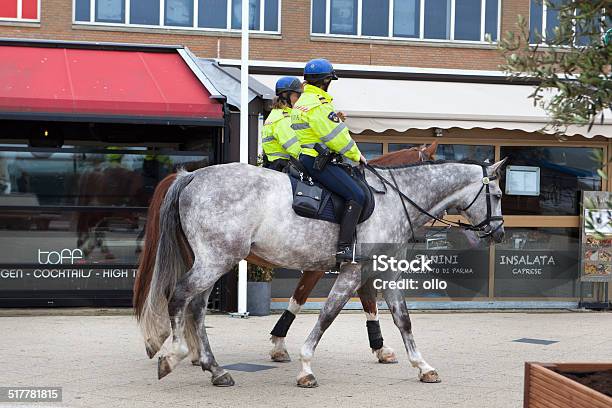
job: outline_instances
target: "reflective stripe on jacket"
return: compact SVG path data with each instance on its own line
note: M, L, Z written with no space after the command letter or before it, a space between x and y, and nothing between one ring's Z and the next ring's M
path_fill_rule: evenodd
M289 160L290 155L296 158L299 156L300 148L296 134L292 129L290 116L291 112L291 108L273 109L264 123L262 134L262 147L265 155L270 162L280 159Z
M359 162L361 154L356 144L350 135L347 127L339 118L332 103L333 97L321 89L307 83L304 87L304 91L293 108L291 115L292 127L296 133L302 149L301 153L315 157L319 154L313 149L315 143L323 143L332 151L346 157L355 162Z

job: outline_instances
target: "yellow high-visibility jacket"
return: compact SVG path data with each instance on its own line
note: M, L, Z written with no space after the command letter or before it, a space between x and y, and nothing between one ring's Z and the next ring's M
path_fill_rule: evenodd
M304 87L304 91L293 108L291 115L292 127L295 131L302 149L301 153L314 157L319 155L313 148L316 143L323 143L332 151L346 157L355 162L359 162L361 154L359 149L350 135L346 126L339 118L332 103L333 98L326 91L307 83Z
M273 109L264 123L262 134L262 147L265 155L270 162L280 159L289 160L290 155L296 158L299 157L300 149L297 137L291 126L291 108L282 109Z

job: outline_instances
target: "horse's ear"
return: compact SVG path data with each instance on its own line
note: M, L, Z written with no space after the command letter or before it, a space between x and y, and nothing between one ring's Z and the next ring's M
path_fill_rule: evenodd
M436 139L435 142L434 140L430 146L425 149L425 153L426 152L428 156L433 157L435 154L438 146L438 142Z
M499 174L501 170L505 164L508 158L507 157L503 159L502 160L495 163L490 166L489 167L489 168L492 174L493 173Z

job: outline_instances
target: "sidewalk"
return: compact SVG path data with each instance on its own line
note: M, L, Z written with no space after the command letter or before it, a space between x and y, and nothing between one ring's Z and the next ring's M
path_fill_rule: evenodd
M299 370L298 354L301 344L318 317L314 313L297 316L287 340L293 362L282 364L270 362L267 355L269 349L268 334L279 315L246 319L235 319L220 315L208 316L209 337L218 362L222 365L241 363L257 364L274 368L254 372L230 371L237 385L228 389L211 386L209 374L185 361L172 373L161 381L157 381L156 360L148 360L134 318L123 315L89 316L28 316L0 317L3 365L0 371L0 386L63 386L63 402L31 405L60 407L250 407L261 406L284 407L320 406L347 407L458 407L513 408L522 406L524 361L610 361L612 357L612 313L418 313L412 315L415 339L425 359L439 371L443 382L439 384L422 384L417 379L417 371L410 367L400 336L389 314L380 315L384 342L396 350L401 363L393 365L379 365L369 351L364 316L360 313L342 313L326 334L314 355L313 368L320 385L317 389L300 389L295 386L295 377ZM521 338L532 338L559 342L547 345L512 342Z

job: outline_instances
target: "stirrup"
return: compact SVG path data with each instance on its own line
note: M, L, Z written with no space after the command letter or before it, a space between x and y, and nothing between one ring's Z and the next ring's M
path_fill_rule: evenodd
M341 249L336 252L336 260L337 266L344 262L349 262L352 264L356 264L360 262L369 260L369 258L361 256L356 255L356 244L354 243L351 245L345 246Z

